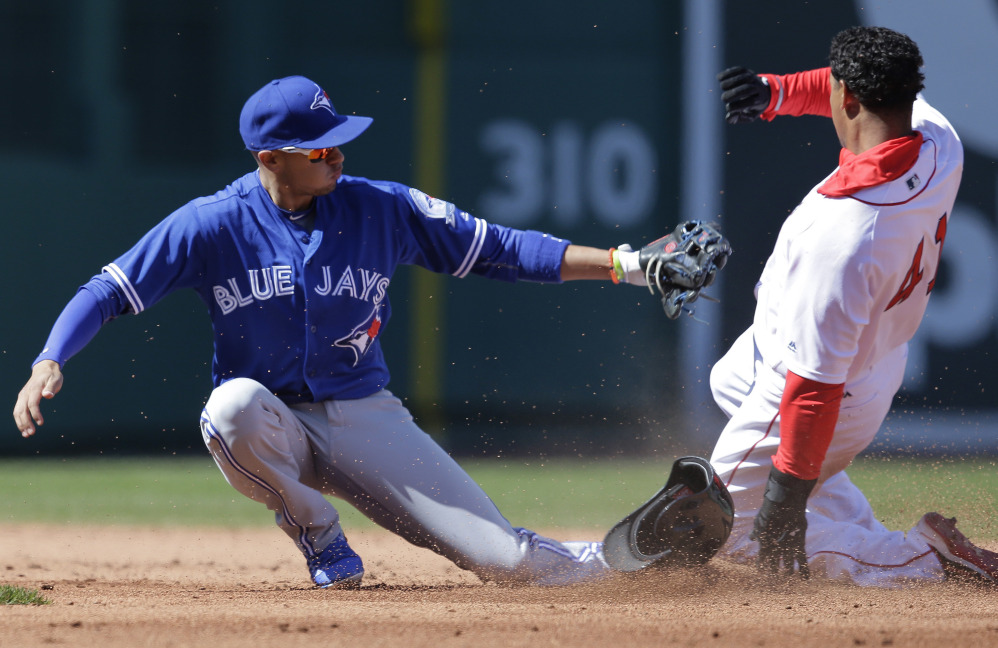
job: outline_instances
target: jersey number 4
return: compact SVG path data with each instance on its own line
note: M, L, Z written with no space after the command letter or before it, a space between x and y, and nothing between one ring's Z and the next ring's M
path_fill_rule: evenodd
M912 293L916 286L923 278L921 263L924 245L924 237L918 245L910 267L898 291L885 308L885 312L908 298ZM936 275L940 266L943 243L946 235L947 217L945 213L938 221L934 239L937 252ZM935 274L926 287L926 296L933 290L936 279Z

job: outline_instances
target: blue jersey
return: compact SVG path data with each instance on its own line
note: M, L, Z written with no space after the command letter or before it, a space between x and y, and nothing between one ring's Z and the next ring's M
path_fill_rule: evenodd
M400 184L343 176L334 192L314 198L314 228L310 232L294 223L272 201L254 171L214 195L193 200L166 218L85 287L96 294L105 313L141 312L174 290L192 287L209 309L214 331L213 381L216 386L236 376L257 380L287 402L361 398L382 389L390 380L379 339L392 314L387 290L398 264L415 264L432 271L462 277L472 273L496 279L559 282L561 260L568 241L538 232L517 230L485 222L452 205Z

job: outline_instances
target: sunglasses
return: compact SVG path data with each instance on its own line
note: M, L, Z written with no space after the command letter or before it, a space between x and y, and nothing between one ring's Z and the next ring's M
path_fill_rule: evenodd
M282 151L302 154L307 156L310 162L317 163L326 159L333 154L336 147L332 147L319 149L307 149L290 146L280 148Z

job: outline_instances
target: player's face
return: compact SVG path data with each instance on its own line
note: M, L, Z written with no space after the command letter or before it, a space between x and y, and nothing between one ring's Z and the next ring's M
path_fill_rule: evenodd
M279 151L281 158L280 168L276 173L279 182L293 193L304 196L315 196L328 194L334 190L343 170L344 156L338 147L334 147L324 160L312 161L305 155L293 152Z

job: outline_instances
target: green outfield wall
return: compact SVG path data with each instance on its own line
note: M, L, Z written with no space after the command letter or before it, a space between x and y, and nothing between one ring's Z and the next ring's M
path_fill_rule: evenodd
M934 30L913 20L900 1L865 10L852 3L679 1L469 2L438 0L266 4L257 0L155 3L121 0L54 1L0 6L5 97L0 106L0 165L5 191L0 334L0 391L12 406L53 321L73 292L159 220L191 198L212 192L253 167L238 135L237 116L245 98L271 78L302 73L325 86L338 110L375 117L373 128L343 149L349 174L409 183L494 222L555 233L578 243L599 246L647 243L688 217L721 221L736 251L715 292L721 305L704 304L696 320L667 321L654 297L644 290L593 282L557 286L511 285L404 269L391 282L394 315L382 338L393 374L391 389L406 400L426 428L456 452L476 454L706 452L722 421L706 387L710 366L752 318L752 288L784 217L835 164L838 148L831 125L814 118L726 127L711 75L735 62L761 71L788 72L827 64L828 39L846 25L875 21L912 33L926 54L929 98L946 110L965 137L967 168L933 303L911 355L910 375L898 403L897 436L906 447L998 446L992 428L998 247L995 229L997 144L982 123L987 90L954 96L977 82L947 46L958 29L998 30L994 7L970 1ZM197 296L177 293L140 315L118 318L65 367L65 391L45 406L46 424L37 437L23 441L10 421L0 439L2 455L84 452L185 451L201 447L197 418L210 390L211 329Z

